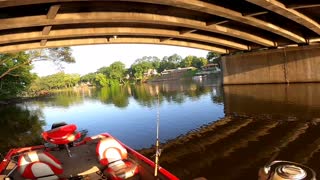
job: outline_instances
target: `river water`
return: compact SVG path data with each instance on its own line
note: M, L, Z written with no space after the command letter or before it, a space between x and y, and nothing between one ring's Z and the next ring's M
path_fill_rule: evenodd
M154 155L153 143L155 144L157 108L160 112L160 136L162 153L160 159L161 165L182 179L192 179L198 177L204 177L208 179L257 179L257 173L259 168L269 161L280 159L294 161L308 165L320 175L320 150L320 84L260 85L229 86L221 87L219 78L204 78L200 80L175 81L155 84L148 84L98 89L84 89L58 93L51 97L43 98L14 105L0 107L0 152L5 153L9 148L42 143L40 135L43 130L49 130L52 123L64 121L77 124L79 130L85 131L88 135L92 135L108 132L128 145L150 158ZM156 94L159 90L159 106Z

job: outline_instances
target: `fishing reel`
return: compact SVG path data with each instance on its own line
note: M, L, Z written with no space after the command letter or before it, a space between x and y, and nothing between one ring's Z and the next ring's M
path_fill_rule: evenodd
M316 180L316 173L310 168L304 165L288 161L274 161L270 163L269 163L259 170L259 180Z

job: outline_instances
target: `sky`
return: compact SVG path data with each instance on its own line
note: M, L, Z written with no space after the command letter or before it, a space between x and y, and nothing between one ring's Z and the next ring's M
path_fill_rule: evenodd
M64 73L76 73L82 75L92 72L94 72L101 67L108 66L112 63L116 61L120 61L124 63L128 69L135 60L144 56L156 56L161 59L165 56L169 56L176 53L184 58L189 55L192 55L200 57L206 57L208 51L191 48L173 46L163 45L132 44L110 44L106 45L93 45L77 46L71 47L73 51L73 56L75 57L76 63L68 64L64 64ZM33 63L34 67L35 68L31 71L36 73L40 76L44 76L52 74L59 72L59 69L52 63L47 61L45 62L39 62Z

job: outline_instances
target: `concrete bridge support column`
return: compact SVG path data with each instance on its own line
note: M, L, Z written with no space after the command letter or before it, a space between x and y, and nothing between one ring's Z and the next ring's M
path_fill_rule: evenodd
M315 45L311 46L293 47L288 48L268 50L225 56L222 58L223 74L223 82L225 85L232 84L252 84L275 83L287 83L310 82L320 82L320 45Z

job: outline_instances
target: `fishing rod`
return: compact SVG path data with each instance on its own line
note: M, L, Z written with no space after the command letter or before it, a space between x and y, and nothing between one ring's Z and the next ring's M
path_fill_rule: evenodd
M159 91L157 86L156 90L157 96L157 122L156 129L157 127L156 132L156 146L155 163L155 167L154 176L156 177L158 176L159 164L160 151L159 148L159 134L160 118L160 108Z

